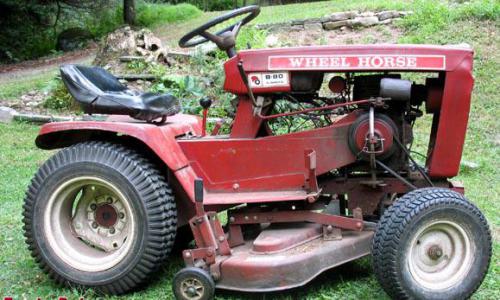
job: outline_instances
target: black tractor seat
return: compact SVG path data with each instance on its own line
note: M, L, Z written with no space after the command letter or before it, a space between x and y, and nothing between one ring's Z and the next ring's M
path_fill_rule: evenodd
M174 96L170 94L160 94L130 90L119 82L117 78L103 69L98 67L90 67L78 65L63 65L60 69L63 82L74 99L81 104L86 113L113 114L128 115L136 119L143 120L150 122L160 118L164 120L167 117L178 113L181 108L178 99Z

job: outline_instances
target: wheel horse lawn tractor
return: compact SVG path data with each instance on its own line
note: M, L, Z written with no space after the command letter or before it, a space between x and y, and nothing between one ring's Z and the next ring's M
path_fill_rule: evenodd
M179 41L180 47L192 47L210 40L226 53L224 90L237 96L237 109L228 134L220 134L220 122L207 134L207 114L212 100L202 98L203 117L181 114L178 100L174 96L131 91L101 68L67 65L61 68L62 78L69 91L87 112L111 115L106 120L63 122L44 125L35 143L42 149L62 149L40 167L27 192L24 207L24 230L29 249L40 267L56 281L70 286L91 287L103 293L122 294L143 284L169 255L175 240L194 238L194 245L181 252L186 265L173 278L173 291L177 299L212 299L216 288L248 292L272 292L303 286L325 270L371 254L375 275L386 292L394 299L467 299L480 285L488 269L491 255L491 235L485 218L478 208L464 197L464 189L459 183L448 179L457 175L466 131L473 81L472 73L473 51L465 46L386 45L361 45L235 50L235 41L240 28L259 14L258 6L248 6L225 14L188 33ZM412 156L413 125L423 114L422 108L433 117L425 166L420 166ZM232 25L213 34L207 30L236 17ZM409 73L423 79L420 84L404 79ZM286 132L279 120L293 120ZM218 219L224 210L228 220Z

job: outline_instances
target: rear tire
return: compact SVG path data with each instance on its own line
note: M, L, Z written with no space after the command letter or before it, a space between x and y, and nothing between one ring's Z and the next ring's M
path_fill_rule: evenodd
M399 199L385 211L379 223L373 240L372 251L375 275L386 292L394 299L467 299L477 290L484 278L489 266L491 255L491 236L486 219L476 206L471 203L462 195L448 189L436 188L425 188L410 192Z
M137 287L166 259L171 249L175 238L177 222L176 206L171 190L160 172L146 159L134 151L117 144L102 142L84 142L60 151L43 164L34 177L26 194L23 216L25 236L30 251L42 270L57 282L68 286L92 287L101 292L112 294L121 294Z

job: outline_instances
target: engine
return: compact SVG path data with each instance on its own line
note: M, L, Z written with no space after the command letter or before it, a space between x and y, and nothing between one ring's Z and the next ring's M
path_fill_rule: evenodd
M401 74L390 73L378 74L359 74L347 73L342 76L336 74L330 77L327 86L324 81L329 76L322 72L292 72L291 77L291 92L284 97L293 104L288 104L288 108L292 110L359 101L369 99L380 99L380 105L361 104L335 109L329 112L302 114L301 118L308 119L313 126L319 127L331 124L334 117L355 111L358 117L348 130L348 142L351 152L359 158L358 168L362 170L373 156L384 162L393 169L402 170L407 166L407 158L401 146L410 149L413 139L413 125L416 119L423 115L421 108L424 103L428 112L433 112L439 109L442 94L443 82L441 78L427 78L424 84L417 84L407 79L403 79Z

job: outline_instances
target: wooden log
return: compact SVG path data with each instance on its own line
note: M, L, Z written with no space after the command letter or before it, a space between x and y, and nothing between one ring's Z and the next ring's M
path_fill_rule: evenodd
M160 77L156 75L150 74L120 74L114 76L118 79L121 79L129 81L143 80L148 81L152 81L160 79Z
M125 62L140 61L145 61L145 57L141 56L122 56L119 58L121 62Z

